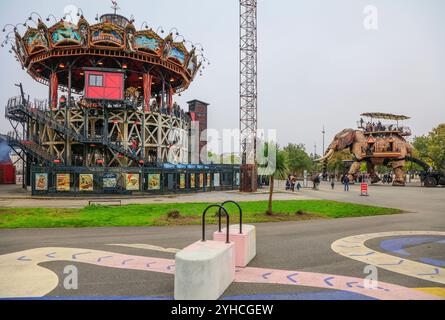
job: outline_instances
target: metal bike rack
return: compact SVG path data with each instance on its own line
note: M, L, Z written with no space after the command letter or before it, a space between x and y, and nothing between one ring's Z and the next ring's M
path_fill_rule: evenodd
M219 227L221 233L221 226L222 220L221 215L221 211L224 211L227 221L227 228L226 243L229 244L230 242L229 228L230 226L230 217L226 209L221 205L214 204L206 208L203 214L202 219L202 242L206 242L206 234L205 230L206 224L206 215L208 211L212 208L219 208L219 213L218 211L219 217Z

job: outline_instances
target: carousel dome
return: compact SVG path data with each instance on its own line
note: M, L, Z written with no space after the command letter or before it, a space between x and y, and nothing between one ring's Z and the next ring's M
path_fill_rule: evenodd
M164 38L152 29L137 30L133 20L115 13L101 15L97 23L91 24L82 15L76 24L62 20L48 27L40 18L35 27L28 27L24 34L15 31L15 44L13 48L22 65L35 80L49 85L52 73L57 72L59 86L68 87L68 71L71 71L71 90L80 93L85 89L84 69L89 68L101 68L125 70L126 76L126 87L143 88L143 74L149 72L154 76L153 83L153 92L161 91L166 82L176 94L186 90L194 79L203 62L207 61L199 50L193 45L186 47L184 38L176 33L169 33Z

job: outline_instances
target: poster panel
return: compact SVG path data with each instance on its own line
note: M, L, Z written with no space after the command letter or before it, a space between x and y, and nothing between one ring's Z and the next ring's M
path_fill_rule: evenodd
M204 173L200 173L199 176L199 187L200 189L204 188Z
M156 191L161 189L161 174L149 174L148 177L148 190L151 191Z
M80 191L86 191L90 192L93 191L94 187L94 179L93 174L80 174L79 177L79 187Z
M180 189L186 189L186 175L184 174L180 174Z
M196 176L193 172L190 176L190 188L192 189L196 188Z
M107 190L113 190L117 188L118 178L117 179L117 174L104 174L103 179L103 188Z
M206 183L207 188L211 188L212 185L211 180L211 175L209 172L207 175L207 185Z
M62 192L70 191L70 174L57 174L56 179L56 190Z
M48 189L48 174L46 173L39 173L35 174L35 190L38 191L47 191Z
M125 174L125 182L126 190L129 191L139 191L140 187L140 176L139 174L127 173L129 174Z

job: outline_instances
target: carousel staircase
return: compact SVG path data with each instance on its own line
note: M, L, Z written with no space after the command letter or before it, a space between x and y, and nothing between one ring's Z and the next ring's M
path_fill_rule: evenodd
M20 97L16 97L9 100L6 108L5 117L15 121L23 123L28 117L40 123L44 123L52 129L63 135L67 138L84 144L100 144L105 146L117 153L138 162L145 160L141 156L136 155L131 151L124 147L115 143L109 139L104 137L94 138L89 137L82 133L79 133L61 124L55 119L48 115L45 111L35 108L29 107L29 102Z
M16 147L22 150L28 155L36 159L42 163L53 164L58 158L54 156L49 153L44 149L33 141L29 141L23 140L18 137L14 133L10 133L7 135L0 135L1 138L5 140L10 147Z

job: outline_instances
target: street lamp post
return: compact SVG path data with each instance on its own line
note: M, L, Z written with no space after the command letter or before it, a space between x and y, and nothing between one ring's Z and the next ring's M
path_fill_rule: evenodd
M322 130L323 138L323 155L325 155L325 138L326 130L325 132L325 127L323 124L323 132Z

